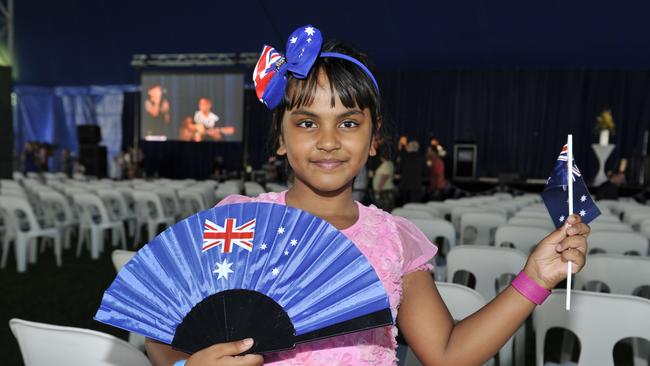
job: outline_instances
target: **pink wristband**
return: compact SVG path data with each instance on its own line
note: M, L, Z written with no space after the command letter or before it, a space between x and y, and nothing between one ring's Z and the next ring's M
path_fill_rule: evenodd
M544 301L552 292L546 289L545 289L532 280L522 271L516 277L511 283L512 287L525 297L537 305L541 305Z

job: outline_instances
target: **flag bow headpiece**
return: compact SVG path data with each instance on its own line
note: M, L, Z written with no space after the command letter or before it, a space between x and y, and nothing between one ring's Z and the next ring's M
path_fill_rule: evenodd
M286 56L284 56L271 46L265 45L253 73L253 78L258 99L272 110L282 101L287 81L286 73L290 72L295 77L301 79L306 78L317 57L330 57L343 59L354 63L362 69L372 80L375 86L379 90L377 82L368 68L360 61L350 56L334 52L321 52L322 38L320 31L311 25L306 25L295 30L288 39L286 46Z

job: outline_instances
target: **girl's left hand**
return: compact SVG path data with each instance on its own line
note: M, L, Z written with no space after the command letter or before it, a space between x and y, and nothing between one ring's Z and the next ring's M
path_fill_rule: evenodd
M587 240L590 230L589 226L583 223L578 215L572 215L567 219L567 223L550 234L539 243L529 257L524 269L525 274L543 287L549 290L553 288L561 281L567 277L567 261L573 261L572 273L578 273L586 262Z

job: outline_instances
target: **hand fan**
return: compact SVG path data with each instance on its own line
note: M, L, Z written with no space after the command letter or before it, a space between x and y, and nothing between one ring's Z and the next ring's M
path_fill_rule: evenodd
M298 343L390 324L392 320L387 294L374 269L354 244L329 223L306 212L283 205L267 203L243 203L216 207L186 218L166 230L141 249L123 268L105 293L95 319L99 321L153 338L190 354L211 345L251 337L256 341L250 352L261 353L293 348Z

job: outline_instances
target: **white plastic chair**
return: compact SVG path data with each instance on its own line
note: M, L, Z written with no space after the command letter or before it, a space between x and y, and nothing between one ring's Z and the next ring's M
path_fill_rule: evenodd
M494 247L488 246L460 245L451 249L447 256L447 280L451 282L458 271L467 271L475 277L475 289L487 302L491 300L508 285L502 281L506 275L512 278L522 270L528 257L517 249ZM525 333L523 325L504 345L499 352L500 365L512 365L517 360L522 360L524 356L525 344ZM516 347L515 353L512 348Z
M443 218L439 210L432 205L431 205L424 203L408 203L403 206L404 209L413 210L417 210L424 211L429 213L434 217L439 218Z
M459 321L467 317L483 307L486 303L485 299L477 292L465 286L451 283L440 282L436 282L436 287L452 316L455 321ZM422 364L417 358L409 347L404 366L421 366ZM483 365L494 365L494 359L491 359Z
M461 207L456 207L452 209L451 214L451 222L456 230L458 235L460 235L460 221L463 214L470 213L479 213L486 212L479 207L475 207L471 206L469 207L463 206L459 206Z
M165 216L165 211L161 200L158 194L152 192L140 191L136 190L132 192L136 206L136 213L141 220L139 225L146 224L148 236L147 241L151 241L156 235L159 226L164 225L165 228L172 225L176 221L174 217L169 216ZM139 232L140 227L136 228Z
M126 263L131 260L136 253L135 251L122 250L118 249L113 251L111 257L116 272L119 272ZM129 332L129 344L130 344L141 351L144 351L145 347L145 337L137 333Z
M592 232L589 236L589 253L600 252L604 252L610 254L635 254L643 256L648 255L648 239L638 233L632 232Z
M526 226L532 226L537 227L551 231L555 230L555 227L551 221L549 216L537 218L523 217L519 217L516 215L507 222L511 225Z
M394 208L391 213L392 215L399 216L404 218L411 219L417 218L418 219L435 219L436 217L431 213L427 211L420 210L414 209L398 208Z
M629 232L633 232L632 228L628 225L624 223L620 222L612 222L602 221L598 222L594 221L588 224L591 228L591 232L602 231Z
M167 187L158 187L152 191L159 195L164 211L164 216L169 217L173 217L175 221L180 220L182 213L182 209L180 201L175 189Z
M50 191L42 191L38 192L38 196L41 202L47 207L48 211L51 215L55 225L60 228L62 233L63 247L66 249L71 248L72 236L74 233L78 238L79 234L79 228L80 222L77 214L76 214L72 205L64 195L58 192L52 190Z
M530 253L538 243L550 233L548 230L537 227L530 227L506 224L498 227L495 234L495 246L499 247L512 245L515 248L520 250L525 253Z
M81 254L82 244L87 238L92 259L97 259L103 250L104 244L104 232L110 229L112 232L112 242L113 246L117 246L119 241L121 241L123 250L127 246L125 231L122 221L115 221L111 220L110 216L101 198L92 194L86 193L78 193L73 196L75 204L78 208L81 215L80 235L77 244L77 257Z
M78 365L107 366L152 366L146 356L141 352L122 340L111 335L87 329L60 326L15 319L9 320L9 325L18 342L26 366Z
M277 183L269 182L265 184L266 190L268 192L281 192L286 190L289 188L285 185L279 184Z
M112 220L117 221L121 221L127 225L129 236L136 236L136 229L138 226L138 217L135 213L129 206L126 195L120 191L113 189L109 190L105 189L99 189L97 192L98 196L103 200L108 210ZM138 238L135 238L135 243Z
M188 189L179 191L179 195L181 206L183 210L182 216L187 217L206 209L204 201L202 194L199 190L192 190Z
M461 215L460 222L460 244L467 244L490 245L494 243L494 235L499 225L502 225L506 223L505 213L503 214L492 212L469 212Z
M616 343L625 338L634 337L650 339L650 300L634 296L610 294L572 290L571 299L571 311L565 311L565 290L554 290L552 294L547 298L543 305L536 307L533 316L533 323L535 327L536 366L542 366L544 361L544 345L546 334L550 328L561 328L568 329L576 335L580 342L581 347L578 365L585 365L614 366L613 357L613 350Z
M241 194L243 186L242 181L226 181L219 185L215 193L217 200L221 200L225 198L230 195L237 194Z
M20 197L0 195L0 207L4 212L4 217L7 221L6 224L11 234L4 237L3 246L2 259L0 265L1 268L5 268L11 241L15 246L15 253L18 272L25 272L27 268L27 257L29 253L30 263L35 263L37 254L37 246L39 238L47 238L53 240L53 245L56 263L60 267L62 263L61 254L62 250L61 237L61 231L57 228L43 228L36 218L31 206L27 200ZM28 226L22 226L21 221L23 217Z
M407 219L417 226L431 242L435 243L440 238L444 239L447 244L447 248L439 248L443 253L447 253L452 248L456 246L456 234L452 224L447 221L440 219L434 219L428 218L424 219L416 218Z
M266 192L266 190L259 183L253 182L245 182L244 185L244 189L245 195L250 197L254 197Z
M636 295L639 289L645 286L650 286L650 258L646 257L605 254L595 254L588 257L588 265L584 266L580 273L575 276L575 288L579 290L591 290L594 284L602 283L607 286L608 292L617 294L630 295Z

